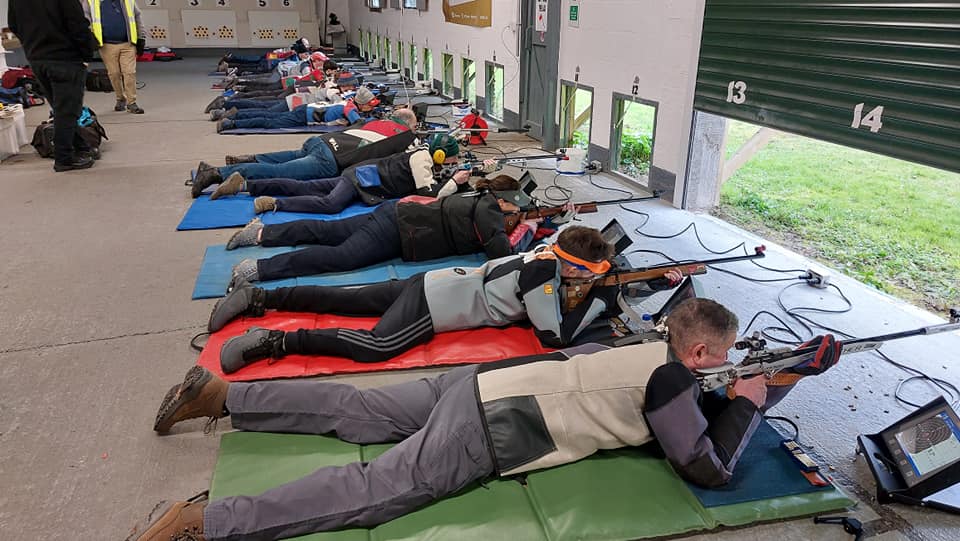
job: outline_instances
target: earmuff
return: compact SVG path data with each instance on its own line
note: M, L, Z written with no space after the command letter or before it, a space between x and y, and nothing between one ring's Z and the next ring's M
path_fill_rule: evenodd
M433 162L437 165L443 165L446 159L446 152L442 149L438 149L433 152L432 156Z

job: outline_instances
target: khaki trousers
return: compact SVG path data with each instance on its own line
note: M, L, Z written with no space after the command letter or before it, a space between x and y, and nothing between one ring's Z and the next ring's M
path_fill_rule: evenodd
M136 103L136 55L136 48L131 42L117 44L104 43L100 50L100 55L104 63L118 100L125 99L128 105Z

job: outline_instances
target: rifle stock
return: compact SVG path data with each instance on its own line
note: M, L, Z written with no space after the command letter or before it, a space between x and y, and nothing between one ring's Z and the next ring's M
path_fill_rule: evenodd
M708 265L754 259L764 257L765 246L756 246L752 255L738 256L698 261L666 264L643 268L613 270L602 276L590 279L565 280L562 289L562 303L564 313L571 311L585 299L593 286L620 286L664 277L669 271L676 271L685 276L706 274Z
M504 215L505 231L509 234L516 228L519 223L525 220L551 217L560 214L566 210L566 206L558 206L556 207L537 207L531 210L522 210L517 212ZM597 212L597 203L593 202L574 204L577 213L592 213Z

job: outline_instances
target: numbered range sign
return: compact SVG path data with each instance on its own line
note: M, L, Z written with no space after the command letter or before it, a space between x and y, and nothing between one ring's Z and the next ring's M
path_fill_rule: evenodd
M214 5L221 8L230 8L230 0L214 0Z
M251 46L274 47L286 45L300 37L300 13L296 11L252 11L248 13L251 33Z
M256 0L255 4L257 8L264 9L268 9L272 6L280 8L294 8L295 6L294 0Z
M203 4L203 0L186 0L186 5L189 7L194 8L198 8L203 7L202 4Z
M141 22L143 25L146 36L146 45L150 47L171 46L171 35L169 27L170 16L168 10L164 9L143 9L141 15ZM158 1L156 0L147 0L150 1Z
M238 44L236 26L236 12L232 10L218 9L214 10L185 10L181 12L183 24L185 41L186 45L195 46L234 46Z

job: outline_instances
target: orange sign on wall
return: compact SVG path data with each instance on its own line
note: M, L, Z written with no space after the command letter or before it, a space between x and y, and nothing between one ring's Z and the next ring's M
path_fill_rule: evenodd
M447 22L478 27L491 27L492 0L443 0L442 5L442 9Z

